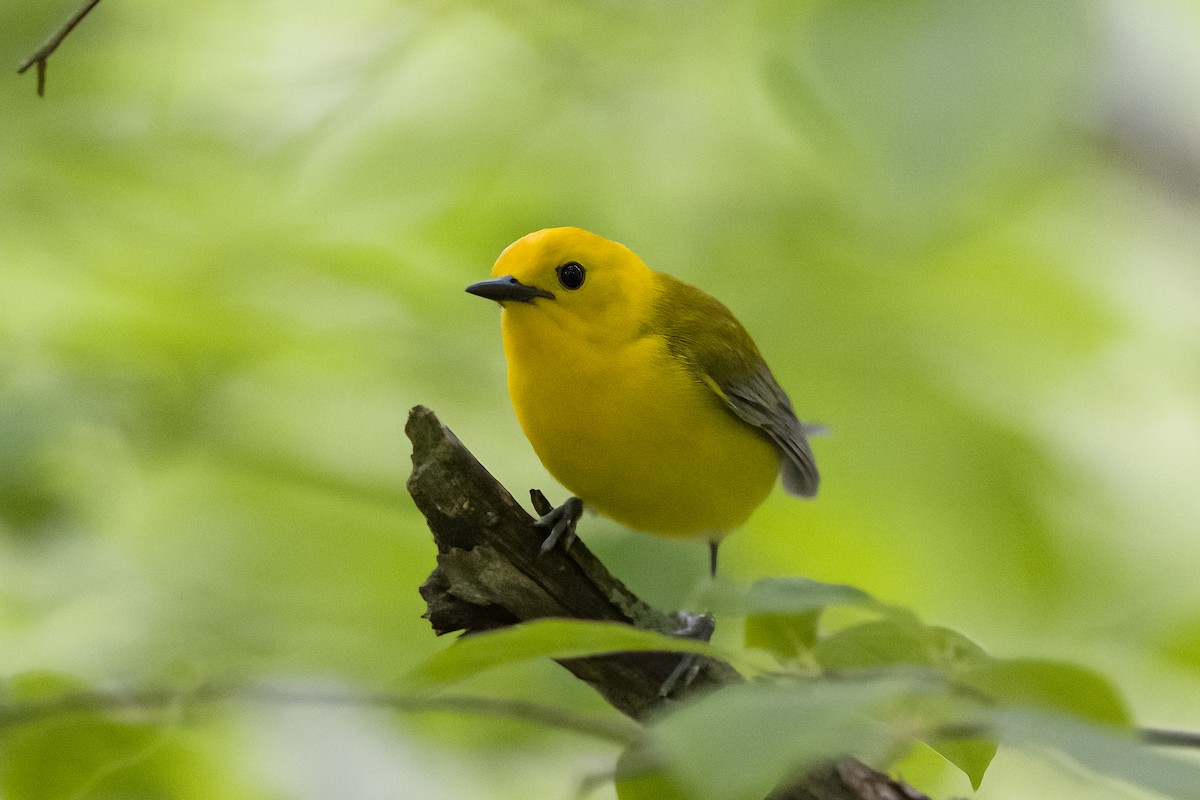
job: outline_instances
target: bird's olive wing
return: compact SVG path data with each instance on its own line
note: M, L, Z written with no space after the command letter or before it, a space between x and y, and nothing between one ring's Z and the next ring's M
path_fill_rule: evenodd
M819 482L819 474L806 435L806 426L797 419L788 396L775 379L749 335L728 309L714 298L684 282L662 275L665 285L656 305L654 331L665 334L671 354L685 363L689 371L712 390L737 418L765 433L781 453L782 483L789 493L805 497L815 496Z

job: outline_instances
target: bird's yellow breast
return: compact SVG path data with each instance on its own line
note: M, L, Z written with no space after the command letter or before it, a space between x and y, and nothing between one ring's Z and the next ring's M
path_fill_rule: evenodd
M593 509L636 530L668 536L702 535L713 539L741 525L770 492L779 470L779 454L762 433L737 419L724 407L719 397L668 351L666 338L651 332L613 339L596 330L573 325L572 318L547 312L545 304L512 303L503 312L503 340L508 363L509 392L520 423L543 464L556 479Z

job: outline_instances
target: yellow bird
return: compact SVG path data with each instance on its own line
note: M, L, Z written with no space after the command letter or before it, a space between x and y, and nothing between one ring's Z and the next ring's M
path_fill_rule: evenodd
M818 473L803 425L747 332L724 305L696 287L650 268L627 247L579 228L563 227L532 232L505 248L492 268L494 278L467 286L468 292L500 303L509 392L521 426L546 469L575 496L538 521L550 531L544 550L566 536L567 547L585 505L631 529L671 537L704 537L710 542L711 568L715 573L717 547L723 536L742 525L769 494L779 474L788 493L811 498L818 490Z

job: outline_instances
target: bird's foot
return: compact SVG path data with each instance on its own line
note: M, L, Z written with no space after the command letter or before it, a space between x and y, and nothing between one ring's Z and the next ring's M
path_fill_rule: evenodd
M535 527L548 530L548 533L540 548L542 553L550 552L561 540L563 550L568 552L576 537L576 526L583 512L584 504L578 497L571 497L558 507L552 507L540 490L532 489L530 493L532 503L540 518L534 523Z
M679 662L659 689L659 695L665 698L670 696L678 690L686 689L695 678L703 664L703 656L694 653L682 654ZM695 614L680 610L677 614L681 622L681 627L671 634L676 637L708 642L715 631L715 619L711 613Z

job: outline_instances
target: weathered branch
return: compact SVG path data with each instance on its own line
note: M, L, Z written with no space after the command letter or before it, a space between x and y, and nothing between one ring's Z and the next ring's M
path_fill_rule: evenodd
M621 621L642 629L670 633L679 629L678 615L652 608L630 592L577 540L567 553L558 548L540 555L541 534L532 527L533 519L437 418L431 410L418 406L411 411L406 430L413 445L413 471L407 487L427 521L438 548L438 565L420 590L427 603L427 616L438 635L456 631L479 632L546 616ZM678 653L623 653L561 661L562 665L597 690L611 705L636 720L643 722L669 704L743 680L732 667L721 661L705 658L696 679L671 701L660 697L660 687L679 661ZM777 789L768 800L928 800L922 794L850 757L819 766L795 783Z
M23 74L33 65L37 64L37 93L40 98L44 95L47 62L50 57L72 31L101 0L86 0L88 1L42 43L36 50L20 63L17 70L18 74Z
M410 415L407 432L413 444L413 472L407 487L429 523L438 547L438 567L420 589L428 605L427 616L438 634L456 631L477 632L542 617L562 617L626 622L643 629L672 633L681 627L678 616L649 607L629 591L577 540L568 553L557 548L543 555L540 551L541 538L531 527L533 519L429 410L418 407ZM678 663L677 653L630 653L563 661L563 665L602 694L613 706L634 719L643 720L666 703L658 691ZM686 697L741 679L739 674L725 662L705 658L696 679L683 691Z

